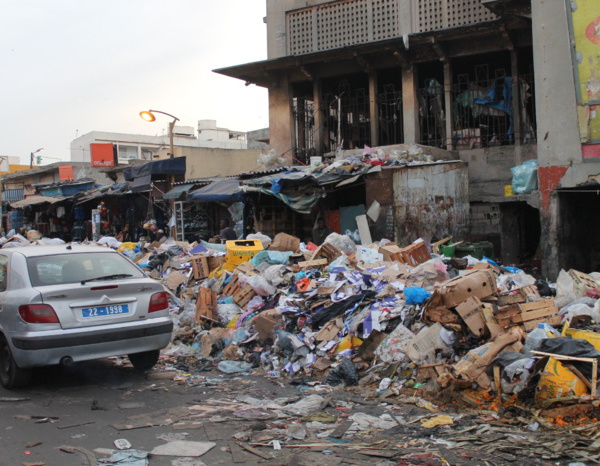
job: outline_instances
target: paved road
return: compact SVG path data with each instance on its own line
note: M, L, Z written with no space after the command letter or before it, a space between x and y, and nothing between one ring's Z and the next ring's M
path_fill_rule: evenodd
M39 370L32 386L27 389L13 392L0 389L0 466L39 464L51 466L89 465L109 455L116 439L126 438L135 449L146 451L175 440L214 442L216 446L199 458L150 456L150 466L195 466L219 464L259 464L305 466L316 464L323 466L341 464L440 464L565 464L598 452L592 438L581 438L565 432L527 430L523 422L513 419L509 422L488 411L468 413L455 406L452 414L454 425L433 428L422 428L420 421L440 414L415 405L416 397L388 398L385 403L367 398L365 388L340 389L299 387L258 376L224 376L215 369L204 371L191 367L195 380L178 381L185 372L175 371L171 360L162 360L154 370L146 374L137 374L125 359L113 358L77 364L69 368L47 368ZM325 402L319 414L333 418L336 424L325 424L323 419L308 429L311 420L276 409L255 409L262 404L239 398L244 396L284 405L320 389ZM386 416L388 425L380 428L362 426L336 440L318 434L330 426L337 427L348 417L359 412L376 420ZM242 433L241 441L266 444L273 438L280 440L284 447L280 452L264 447L258 449L259 455L243 450L231 435ZM289 440L284 432L292 426L310 430L306 439ZM71 454L61 450L61 446L76 447ZM351 448L357 444L365 446L363 451ZM181 369L187 360L174 365ZM311 443L312 448L297 444ZM267 462L260 455L271 457ZM91 461L84 455L90 453Z

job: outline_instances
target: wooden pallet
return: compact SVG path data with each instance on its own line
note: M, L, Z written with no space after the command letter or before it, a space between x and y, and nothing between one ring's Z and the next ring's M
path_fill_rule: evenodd
M532 295L539 299L540 296L537 287L534 285L530 285L510 292L501 293L497 295L497 304L499 307L506 306L513 304L523 303L527 302L527 298Z
M195 323L198 324L206 320L212 321L210 323L218 322L218 313L217 294L209 288L200 287L199 293L196 305Z
M226 297L235 295L234 294L236 290L237 291L239 287L238 282L239 277L236 273L222 290L221 294Z
M517 325L521 325L528 332L534 329L538 323L547 323L553 326L558 326L562 323L558 314L558 310L552 299L547 299L534 302L518 304L513 304L498 309L495 315L497 321L502 327L507 328Z
M256 295L253 289L247 284L245 287L237 290L233 295L234 302L240 307L244 309L247 305Z

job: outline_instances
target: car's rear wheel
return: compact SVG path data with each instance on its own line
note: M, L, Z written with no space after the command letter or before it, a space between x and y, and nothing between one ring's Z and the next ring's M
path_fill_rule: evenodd
M158 350L154 350L152 351L143 352L141 353L129 354L128 357L135 369L141 371L145 371L151 369L157 362L159 357L160 351Z
M0 336L0 382L3 387L10 390L23 387L29 384L31 380L32 370L20 368L16 363L12 354L9 344L4 336Z

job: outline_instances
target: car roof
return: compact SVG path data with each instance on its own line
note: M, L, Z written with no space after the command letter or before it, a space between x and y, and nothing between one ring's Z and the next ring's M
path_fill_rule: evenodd
M35 257L49 255L69 254L78 253L92 253L90 252L98 253L117 253L113 249L106 247L91 245L76 245L65 244L61 245L37 245L27 246L5 249L1 252L20 253L27 257Z

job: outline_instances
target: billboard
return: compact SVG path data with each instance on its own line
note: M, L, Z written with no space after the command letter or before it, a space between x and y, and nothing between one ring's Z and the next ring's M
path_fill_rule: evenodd
M62 181L72 181L74 178L74 169L72 165L63 165L58 167L59 171L59 179Z
M579 123L581 142L585 144L594 143L600 143L600 10L598 6L598 0L567 0L573 49L573 59L575 74L575 82L577 94ZM598 152L584 150L584 154Z
M91 159L91 165L94 167L112 167L116 166L115 159L115 153L114 149L113 144L105 143L90 143Z

